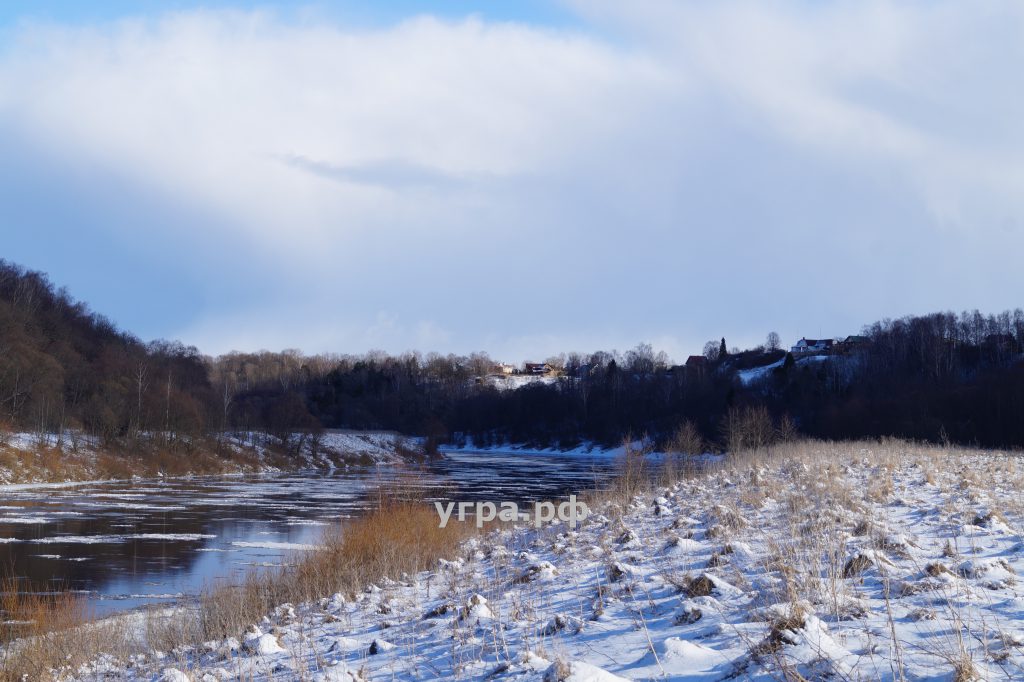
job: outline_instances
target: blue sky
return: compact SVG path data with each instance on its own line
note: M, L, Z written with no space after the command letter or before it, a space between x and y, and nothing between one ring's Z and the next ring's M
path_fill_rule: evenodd
M425 14L456 19L474 15L496 21L512 21L559 27L577 23L577 15L559 2L542 0L496 0L489 2L473 2L466 0L448 0L444 2L418 2L410 0L327 2L305 2L301 0L246 2L239 0L207 0L203 2L188 0L128 0L84 2L80 0L49 1L31 0L6 0L0 6L0 25L15 26L26 21L41 22L56 22L81 25L121 20L127 17L154 16L170 12L209 10L272 11L283 20L302 21L312 18L374 26L386 25L412 16Z
M577 0L479 3L7 2L0 7L0 257L49 273L54 281L142 338L177 338L211 352L293 347L315 352L486 350L507 361L650 342L679 359L724 334L731 345L754 345L775 329L786 339L850 334L878 318L948 309L1017 307L1023 277L1016 261L1024 245L1024 90L1011 87L1024 54L1024 7L1011 1L986 3L984 12L957 2L700 2Z

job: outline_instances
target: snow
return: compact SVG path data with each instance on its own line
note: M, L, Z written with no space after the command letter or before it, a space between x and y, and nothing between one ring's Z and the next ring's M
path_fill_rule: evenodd
M12 483L0 484L0 492L5 493L44 489L54 489L78 487L104 483L108 481L104 479L96 479L94 480L68 481L52 482Z
M329 667L325 668L322 672L318 672L313 678L313 682L364 682L365 678L356 671L351 670L344 662L339 662Z
M781 359L768 365L742 370L738 370L736 374L742 384L747 386L762 380L770 376L773 370L782 366L785 361L785 356ZM799 357L795 358L796 366L820 363L829 360L831 356L823 355L810 355L812 356Z
M297 452L288 452L295 469L304 468L333 470L353 462L386 464L403 462L407 453L421 453L424 439L386 431L326 430L313 437L308 434L295 433L288 436L289 448L295 448ZM102 445L98 439L73 431L67 431L62 434L11 433L0 439L0 451L12 451L19 456L11 467L0 467L0 491L7 492L42 487L77 485L103 482L98 480L49 482L45 479L55 474L33 464L34 455L44 448L57 448L64 454L64 461L72 479L91 479L99 474L96 464ZM237 469L224 475L258 472L266 473L279 471L270 456L281 444L266 434L254 432L231 432L222 435L225 444L238 452L248 454L255 464L237 464ZM144 434L155 438L162 434Z
M554 385L563 379L557 376L517 375L490 375L482 379L489 385L494 387L500 391L516 390L533 384L544 385Z
M535 448L519 444L506 444L487 446L479 446L474 444L471 438L467 438L464 445L444 445L440 447L442 454L457 453L497 455L536 456L556 456L602 458L613 459L624 454L625 446L619 446L612 448L605 448L590 442L584 442L573 448L560 449L555 447L545 448ZM638 447L641 445L638 441L634 446Z
M516 443L505 443L497 445L483 446L475 444L471 438L466 438L464 443L459 445L449 444L440 446L440 450L443 455L459 454L470 455L527 456L548 457L585 458L610 461L623 457L626 452L625 444L612 447L604 447L593 442L585 441L572 448L560 448L556 447L538 448ZM634 452L644 451L649 460L657 461L666 456L664 452L649 449L650 443L637 440L629 444ZM705 453L699 458L706 462L714 462L720 459L720 455Z
M737 376L743 385L749 385L761 380L770 375L771 371L782 366L786 358L780 360L770 364L759 367L737 371Z
M251 636L247 638L243 644L243 649L257 656L266 657L285 652L286 651L280 644L276 636L272 634L263 634L258 631Z
M40 448L72 448L95 449L99 443L99 438L72 431L68 431L63 434L49 433L33 433L19 432L10 434L5 440L4 444L16 450L29 451L34 451Z
M614 675L596 666L580 661L573 661L564 665L555 664L548 668L543 678L544 682L629 682L625 678Z
M423 439L406 436L392 432L328 430L322 436L319 447L342 456L366 456L377 462L393 462L399 459L396 453L398 449L403 447L410 450L417 450L422 447Z
M593 682L624 680L953 680L955 663L969 658L982 680L1021 679L1024 668L1024 587L1017 578L1024 569L1023 506L1019 499L1024 473L1015 458L994 453L936 451L899 445L853 447L813 445L755 458L732 458L699 477L631 499L594 501L594 515L580 528L504 528L465 543L458 555L418 574L382 581L357 594L280 607L249 628L242 645L221 642L160 657L136 658L118 668L118 679L156 681L170 667L188 671L194 681L230 669L233 679L396 680L500 679ZM76 679L89 680L99 667L80 671Z

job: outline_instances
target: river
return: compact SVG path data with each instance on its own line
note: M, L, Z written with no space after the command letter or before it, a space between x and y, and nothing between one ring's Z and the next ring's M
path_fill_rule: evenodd
M0 572L28 579L35 590L73 589L87 596L92 614L100 616L149 604L170 603L195 594L215 582L240 579L246 572L281 565L317 543L324 530L369 508L382 484L419 486L427 499L445 501L482 500L526 502L593 490L609 477L611 465L605 457L507 454L457 452L416 467L364 466L329 472L309 471L251 476L124 481L55 486L0 489Z

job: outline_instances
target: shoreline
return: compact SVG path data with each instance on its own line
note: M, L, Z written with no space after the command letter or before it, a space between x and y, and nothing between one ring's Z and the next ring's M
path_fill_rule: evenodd
M144 441L140 443L118 443L106 447L86 438L69 439L76 445L49 445L52 439L48 436L41 439L28 434L13 434L0 449L0 492L30 489L24 486L45 486L206 476L239 476L309 470L332 471L356 464L396 464L412 461L423 456L421 439L383 431L328 430L319 435L315 442L302 438L294 449L264 435L234 434L222 441L165 444L158 441Z
M885 677L891 652L899 652L909 679L944 679L966 665L983 679L996 679L1001 666L1024 666L1024 649L1016 642L1021 605L1015 576L1024 572L1024 560L1016 552L1023 511L1015 492L1023 475L1010 456L978 450L938 448L905 443L808 443L731 456L699 475L648 487L631 496L619 490L593 502L594 515L574 532L560 523L541 528L501 527L464 541L451 555L414 574L374 580L363 589L275 605L225 639L173 649L137 651L127 660L105 655L70 672L66 679L86 680L106 671L127 680L184 679L303 679L352 682L384 676L395 680L471 678L623 681L667 676L698 680L743 676L767 680L794 670L809 680L821 675ZM963 651L948 648L943 634L951 622L970 629ZM982 635L989 631L1007 634L990 645Z

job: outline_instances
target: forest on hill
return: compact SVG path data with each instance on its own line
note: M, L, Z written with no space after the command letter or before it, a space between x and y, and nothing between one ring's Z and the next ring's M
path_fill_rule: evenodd
M499 366L483 352L467 356L430 354L305 355L297 351L240 353L209 358L193 347L170 341L143 342L54 286L46 276L0 260L0 432L83 433L123 446L158 438L167 443L195 443L234 431L261 432L287 446L291 433L315 433L326 428L384 429L425 436L431 444L470 438L478 445L506 442L567 447L586 440L606 445L643 434L659 445L680 436L725 448L741 429L745 438L770 439L796 430L810 436L833 439L891 436L1002 447L1024 447L1024 312L1017 310L996 315L940 313L881 321L865 326L858 344L805 359L772 347L737 351L709 343L702 361L676 365L644 343L627 352L571 353L548 360L551 380L528 382L513 391L487 379Z

